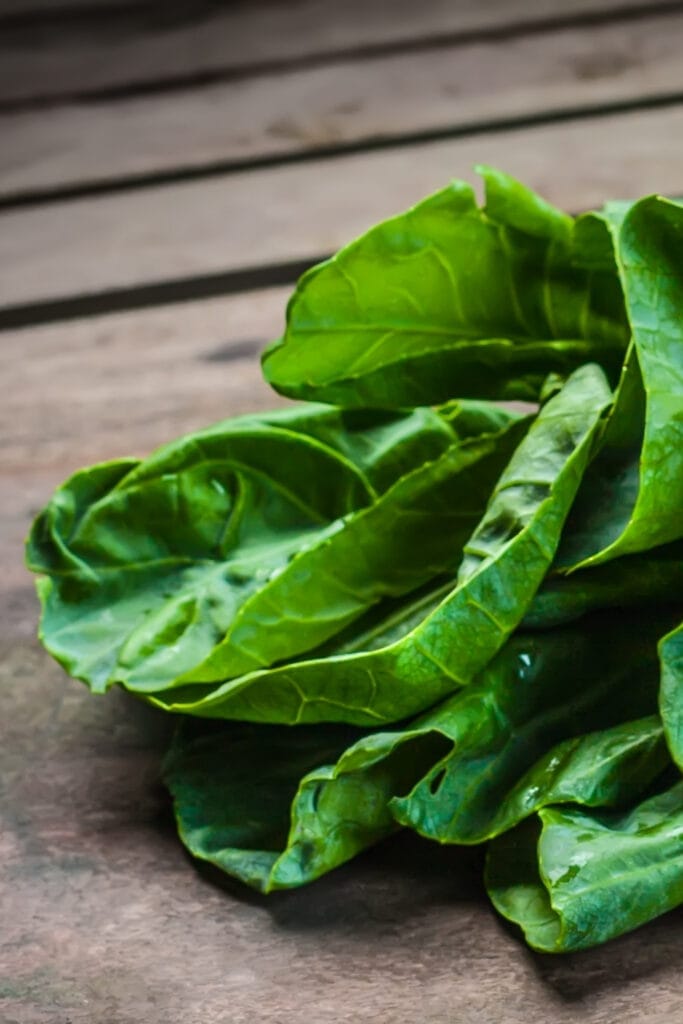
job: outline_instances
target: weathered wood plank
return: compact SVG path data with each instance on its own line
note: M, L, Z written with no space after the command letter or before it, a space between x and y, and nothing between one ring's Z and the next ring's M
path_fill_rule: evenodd
M579 120L550 126L498 133L245 173L91 199L54 204L44 208L7 211L0 216L0 263L4 269L0 289L0 302L6 306L213 272L330 252L379 219L399 211L454 177L470 177L473 164L484 161L505 169L567 209L582 209L616 196L629 198L652 191L675 193L683 190L683 105L651 112Z
M168 439L221 419L260 407L275 406L283 402L261 379L258 355L267 342L281 332L289 289L279 288L219 299L86 319L69 323L3 333L0 348L0 373L3 383L3 401L0 405L0 473L6 470L32 473L53 468L62 476L83 463L126 454L144 454Z
M683 20L682 12L635 22L551 31L541 36L521 37L357 61L222 84L165 95L56 108L49 116L37 111L0 117L0 137L12 141L0 150L0 196L168 172L226 162L290 154L313 149L451 127L455 129L490 121L570 108L646 98L683 89L680 54Z
M78 95L111 89L234 72L259 66L370 49L407 44L444 35L466 35L493 30L500 33L507 26L531 25L633 9L662 8L661 0L649 0L636 4L623 0L575 0L570 9L551 0L494 0L483 4L476 0L425 0L417 6L410 0L349 0L341 5L337 0L301 0L297 4L270 2L224 6L201 2L174 14L161 5L99 19L83 25L70 20L46 33L8 28L0 36L0 97L3 102L24 102L52 96Z

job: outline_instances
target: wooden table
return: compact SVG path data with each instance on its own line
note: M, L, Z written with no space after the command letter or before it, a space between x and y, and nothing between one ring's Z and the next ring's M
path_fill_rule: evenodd
M246 2L229 5L67 0L5 0L0 6L0 495L0 814L0 1020L5 1024L345 1024L547 1024L671 1024L683 1018L683 914L675 912L600 950L565 958L534 957L494 915L481 891L479 853L435 848L408 836L386 843L308 889L263 899L197 869L182 853L157 771L169 723L117 692L96 700L52 663L35 641L37 602L22 563L21 542L30 520L57 483L82 463L148 450L169 438L231 414L279 403L260 380L257 353L281 328L287 292L300 270L385 215L396 212L453 177L471 177L474 162L498 164L572 211L614 196L683 192L683 4L616 0L488 0Z

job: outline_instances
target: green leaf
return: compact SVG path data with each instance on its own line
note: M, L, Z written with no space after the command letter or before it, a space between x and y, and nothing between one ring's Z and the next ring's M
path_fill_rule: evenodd
M499 912L521 927L531 948L544 952L567 952L595 946L643 924L683 902L683 782L678 782L671 788L648 799L626 814L551 808L540 811L540 826L533 820L495 840L489 850L486 877L488 893Z
M482 167L487 200L480 209L470 186L458 182L372 230L302 278L289 305L285 335L263 354L264 373L276 389L290 396L325 400L221 423L178 440L143 459L126 458L82 470L60 487L34 524L26 546L42 604L41 639L58 660L96 692L121 684L152 704L183 716L164 767L181 836L190 852L265 893L309 883L403 826L443 844L491 843L486 880L493 902L540 951L583 950L683 902L683 388L683 203L650 197L572 219L501 172ZM533 420L488 400L534 402Z
M523 416L519 404L514 408L482 400L456 399L438 408L439 415L455 432L458 438L463 439L500 431ZM526 412L536 412L535 406L527 404L521 408Z
M662 628L630 620L637 640L622 639L629 622L613 622L600 615L591 622L568 630L512 638L518 653L516 665L512 657L491 665L480 686L436 710L422 726L437 730L452 740L452 750L439 760L405 797L392 802L392 810L398 822L442 843L479 843L508 829L541 806L574 800L594 806L612 803L615 785L636 794L667 766L669 758L658 717L654 716L643 729L619 723L656 712L659 679L655 636ZM609 735L594 731L609 728Z
M180 837L191 853L261 891L295 887L312 881L396 829L387 802L401 776L389 765L368 770L361 779L351 776L335 777L332 765L360 733L348 727L324 725L304 727L253 726L245 723L193 723L186 719L178 732L164 766L164 780L172 794ZM403 767L407 779L422 762L425 768L440 752L439 744L431 738L415 756L415 764Z
M636 555L622 557L594 567L580 570L567 576L549 575L534 598L522 624L526 628L546 628L575 620L590 611L603 608L651 607L669 604L683 593L683 544L679 541Z
M610 393L600 368L590 365L575 371L561 392L544 406L494 488L483 518L466 547L456 587L411 631L386 648L296 663L234 679L196 699L190 688L183 692L156 695L154 702L171 710L206 716L297 724L316 721L344 721L359 725L376 725L413 715L471 680L485 666L522 619L553 558L562 526L586 465Z
M165 446L144 461L124 460L79 471L59 489L33 525L26 554L32 570L49 575L38 584L43 608L41 637L47 648L73 674L101 692L115 681L144 691L164 688L193 670L202 678L225 678L232 660L239 672L318 643L386 593L401 593L425 581L443 551L446 566L458 557L444 530L456 520L439 495L433 509L441 533L412 536L409 520L412 480L418 521L428 512L428 488L482 458L491 464L480 476L483 490L457 525L465 532L477 511L483 509L488 489L524 426L512 423L510 440L464 441L462 454L454 442L457 435L446 419L427 409L408 414L346 413L327 407L314 407L228 421ZM392 561L390 534L366 564L367 530L395 519L402 521L397 538L416 542L415 562ZM300 597L303 618L296 622L297 606L277 634L264 630L252 641L253 629L278 613L278 593L284 602ZM348 557L347 527L360 547L348 570L355 592L329 572L336 555ZM318 596L317 622L305 621L310 572L321 567L312 597ZM241 633L232 648L225 636L239 616ZM222 643L225 654L217 667L211 660ZM438 462L448 452L446 469Z
M409 210L379 225L302 278L288 306L286 334L263 354L263 375L276 390L293 397L323 400L346 406L401 407L433 404L458 396L536 401L543 380L552 371L564 376L586 361L600 362L616 384L629 334L615 268L584 268L574 262L573 221L509 177L488 168L481 168L486 187L486 207L478 209L472 187L458 181Z
M443 455L406 475L369 507L346 517L336 532L326 535L320 543L300 551L237 611L225 635L202 664L193 667L177 680L178 685L224 680L311 651L387 595L396 596L412 591L437 575L455 571L466 540L482 514L488 493L523 431L516 426L504 433L451 446Z
M264 891L306 884L406 824L441 842L480 842L513 825L547 803L578 801L597 806L614 803L638 793L670 762L657 716L588 735L576 734L655 709L658 678L654 625L649 625L649 642L633 628L623 649L613 643L625 623L596 616L587 631L577 628L514 636L472 686L399 732L366 734L327 726L289 728L215 723L184 725L177 735L163 774L174 797L180 836L193 854Z
M661 665L660 711L671 754L679 768L683 770L683 623L662 639L659 650Z
M670 762L658 718L635 730L631 722L622 728L619 723L656 712L659 681L656 640L673 616L670 609L653 617L598 614L581 623L540 633L517 632L470 686L398 731L370 733L345 753L334 771L335 777L352 774L359 780L383 763L386 773L397 773L390 808L396 821L442 843L479 843L491 838L547 803L579 799L588 804L610 803L615 784L610 765L619 767L618 785L630 784L629 794L644 786ZM447 741L447 747L424 775L414 772L412 784L398 798L416 754L430 739ZM618 726L608 735L594 731Z
M343 726L320 726L314 729L292 729L244 724L220 723L220 728L209 728L210 724L185 720L179 728L164 763L163 778L174 799L175 812L180 837L193 855L209 862L254 887L264 889L273 866L287 839L291 804L301 778L319 764L336 758L359 732Z
M564 569L592 565L626 554L641 551L683 537L683 280L680 269L683 258L683 206L654 196L624 208L608 207L603 217L612 234L615 254L633 334L613 413L608 423L603 446L580 492L557 560Z

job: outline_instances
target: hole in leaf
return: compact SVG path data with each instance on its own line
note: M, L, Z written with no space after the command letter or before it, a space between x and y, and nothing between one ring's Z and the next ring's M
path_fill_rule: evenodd
M311 806L314 813L317 813L319 804L319 800L323 790L323 783L319 783L315 788L312 794L311 801Z
M446 775L446 768L442 768L434 774L430 780L429 788L432 795L436 795Z

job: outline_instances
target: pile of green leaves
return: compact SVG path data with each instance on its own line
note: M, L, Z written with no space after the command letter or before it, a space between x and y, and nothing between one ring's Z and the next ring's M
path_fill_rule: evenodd
M288 306L286 333L263 356L264 375L279 393L305 401L276 412L228 420L167 445L143 460L127 458L81 470L59 488L31 529L27 562L39 575L43 643L65 668L100 694L116 683L156 706L183 716L164 768L182 839L192 853L264 892L308 883L402 826L441 843L487 843L486 885L496 909L519 926L534 949L565 952L603 943L683 901L683 205L654 196L572 219L503 174L483 167L487 199L480 208L469 185L456 182L407 212L376 227L302 278ZM510 411L500 400L534 402L530 416Z

